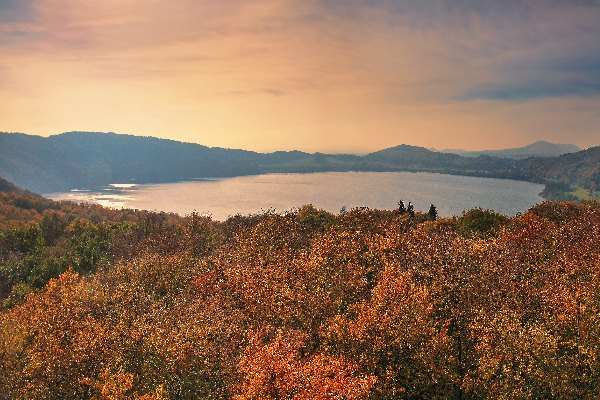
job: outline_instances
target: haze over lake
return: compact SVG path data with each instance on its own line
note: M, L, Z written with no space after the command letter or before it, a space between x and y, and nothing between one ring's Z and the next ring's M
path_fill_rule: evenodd
M412 202L416 210L427 211L431 203L435 204L441 216L460 215L463 210L479 207L492 209L504 214L512 215L526 210L531 206L545 200L537 194L543 190L544 185L521 181L448 175L427 173L391 172L329 172L306 174L273 174L217 179L208 179L162 184L115 184L98 191L76 191L49 194L45 196L55 200L84 201L117 208L131 208L171 212L183 215L193 212L208 213L216 220L223 220L238 213L248 214L270 209L281 212L307 204L333 212L339 212L342 207L350 208L362 206L381 209L394 209L399 199Z

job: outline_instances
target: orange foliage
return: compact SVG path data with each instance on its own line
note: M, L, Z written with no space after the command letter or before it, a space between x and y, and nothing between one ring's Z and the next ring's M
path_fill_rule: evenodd
M365 376L360 374L356 365L348 362L341 356L328 356L321 353L305 356L305 335L296 331L292 331L285 334L279 330L273 339L269 340L268 328L252 336L240 362L240 371L243 375L240 392L235 398L240 400L247 399L333 399L366 399L375 380L375 376Z
M0 311L0 398L122 399L267 398L319 399L450 398L599 398L600 392L600 203L548 203L496 225L493 234L470 234L457 218L428 221L418 213L415 217L359 208L336 216L308 207L283 215L270 213L218 223L197 214L179 221L164 215L125 214L128 223L107 222L119 216L108 211L105 219L94 220L102 211L71 213L76 207L47 210L27 222L20 220L0 234L0 272L14 280L13 293L23 299ZM42 267L53 268L58 259L66 271L43 286L28 286ZM474 227L480 213L472 213ZM81 268L79 275L66 267Z

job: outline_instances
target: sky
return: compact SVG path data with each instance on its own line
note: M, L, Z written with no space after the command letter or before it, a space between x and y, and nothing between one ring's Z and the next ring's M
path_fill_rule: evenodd
M298 149L308 151L363 153L404 143L431 148L493 149L522 146L538 140L576 144L583 148L600 144L600 1L564 0L449 0L445 1L407 0L262 0L0 0L0 131L47 135L68 131L105 131L166 138L214 146L265 151Z

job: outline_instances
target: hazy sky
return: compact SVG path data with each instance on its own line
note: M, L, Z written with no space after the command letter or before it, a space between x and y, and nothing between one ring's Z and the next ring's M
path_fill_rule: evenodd
M46 135L73 130L104 131L162 137L217 146L267 151L277 149L364 152L404 143L429 147L474 149L512 147L543 139L586 147L600 144L600 1L576 0L517 1L509 0L388 1L384 0L266 0L262 1L194 0L0 0L0 130Z

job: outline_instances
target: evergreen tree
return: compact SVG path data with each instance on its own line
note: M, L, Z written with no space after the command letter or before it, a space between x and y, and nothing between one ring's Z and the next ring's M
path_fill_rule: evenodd
M408 213L411 217L414 216L414 207L410 201L409 202L407 207L407 211Z
M406 213L406 208L402 199L398 203L398 207L397 211L399 214L403 214Z
M437 219L438 212L434 204L431 204L428 213L430 218L434 221Z

